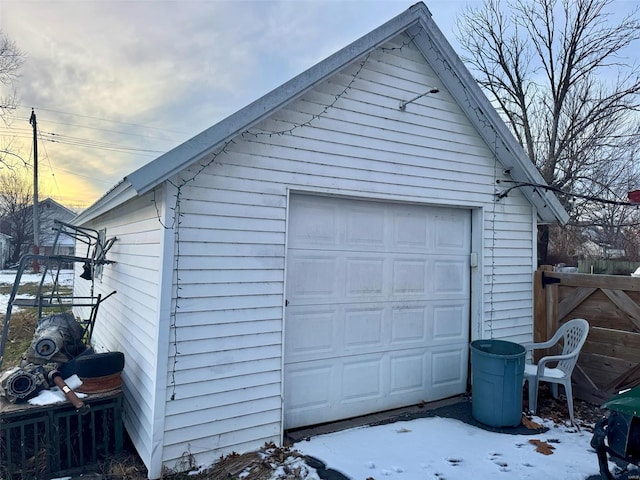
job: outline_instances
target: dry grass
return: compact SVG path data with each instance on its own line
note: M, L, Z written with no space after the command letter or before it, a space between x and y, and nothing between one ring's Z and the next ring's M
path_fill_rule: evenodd
M244 480L268 480L272 478L275 470L280 467L278 478L284 480L292 480L303 478L299 467L286 467L286 460L298 456L297 452L285 447L277 447L272 444L266 444L260 451L241 454L234 453L220 458L212 467L194 474L195 465L190 457L186 456L184 460L186 471L179 473L164 469L161 479L166 480L226 480L242 478ZM147 470L137 455L126 452L103 462L94 470L105 479L114 480L147 480Z
M9 324L9 328L3 358L2 369L7 369L19 364L22 356L32 342L34 333L37 323L37 311L33 309L26 310L12 313Z
M22 356L32 341L35 329L37 325L37 309L33 308L26 309L12 312L9 323L9 329L3 358L2 369L6 369L19 364ZM28 283L20 286L19 295L28 295L35 296L38 290L38 283ZM14 286L6 284L0 284L0 294L10 294ZM71 287L63 287L59 287L58 294L62 296L66 296L71 295ZM55 314L64 309L56 309ZM2 318L2 323L4 326L4 318Z

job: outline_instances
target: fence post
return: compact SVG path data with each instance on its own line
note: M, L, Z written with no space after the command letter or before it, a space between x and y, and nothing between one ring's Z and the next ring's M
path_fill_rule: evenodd
M553 266L547 265L542 265L534 273L534 315L533 342L542 342L548 340L552 321L552 311L548 311L550 307L548 295L551 293L551 289L547 288L543 285L543 272L553 271ZM534 360L536 361L544 355L544 352L538 350L534 352Z

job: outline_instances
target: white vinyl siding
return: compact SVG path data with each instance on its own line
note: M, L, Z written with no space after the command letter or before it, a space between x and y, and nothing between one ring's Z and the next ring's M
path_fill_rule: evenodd
M97 229L106 229L106 238L117 237L106 258L116 263L104 266L102 276L95 279L95 295L100 294L104 297L116 290L115 294L100 304L92 340L96 351L121 351L125 353L125 367L122 376L125 387L125 425L142 459L148 464L152 454L152 442L157 393L164 390L164 384L157 385L159 339L158 334L160 275L163 230L160 225L155 208L149 195L136 199L84 226ZM89 295L90 282L79 279L75 281L76 295ZM87 309L75 309L78 315L85 318L89 315ZM166 359L161 359L163 371Z

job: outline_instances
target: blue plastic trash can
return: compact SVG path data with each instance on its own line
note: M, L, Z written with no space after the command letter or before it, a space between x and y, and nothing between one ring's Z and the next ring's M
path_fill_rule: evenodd
M526 351L523 346L509 341L491 339L474 341L470 343L471 355L472 383L472 416L478 421L486 425L495 427L516 426L521 424L522 410L523 381Z

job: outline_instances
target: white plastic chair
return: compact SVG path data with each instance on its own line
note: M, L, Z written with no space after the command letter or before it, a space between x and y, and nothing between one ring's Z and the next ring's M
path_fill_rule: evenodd
M532 413L536 413L539 382L543 381L551 383L553 397L558 398L558 384L562 384L565 390L571 423L574 424L573 400L572 395L571 376L580 352L589 332L589 323L584 319L573 319L560 326L551 339L545 342L525 344L527 351L552 347L562 340L563 344L562 353L558 355L551 355L542 357L537 364L525 364L524 379L529 384L529 408ZM546 366L550 363L556 366Z

